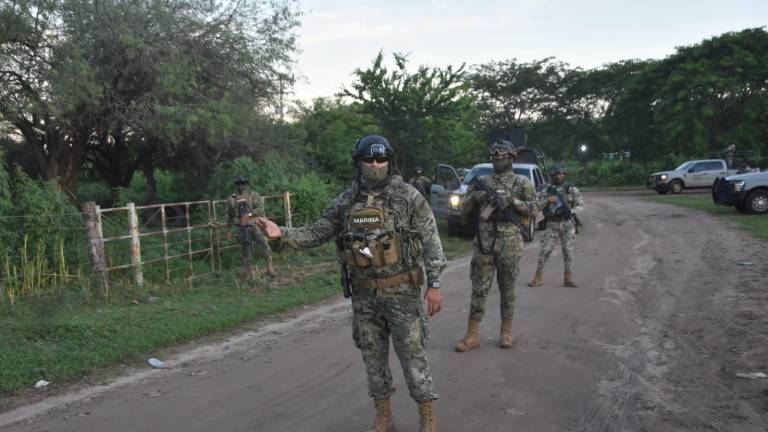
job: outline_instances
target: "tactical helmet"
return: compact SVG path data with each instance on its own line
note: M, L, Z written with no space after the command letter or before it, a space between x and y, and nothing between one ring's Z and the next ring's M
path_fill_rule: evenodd
M562 163L558 163L553 166L550 170L549 176L553 176L560 173L561 173L565 175L566 173L565 167Z
M247 176L241 175L239 175L235 178L234 183L237 185L248 184L249 180Z
M353 161L356 166L360 159L367 156L374 157L385 157L392 160L394 156L394 151L392 147L389 143L386 138L376 135L369 135L362 138L357 141L353 155Z
M415 171L417 174L422 173L424 172L422 168L420 166L416 166L418 167L415 167Z
M515 146L510 142L506 140L500 140L495 142L491 145L489 149L489 153L491 157L502 155L509 155L517 159L517 150Z

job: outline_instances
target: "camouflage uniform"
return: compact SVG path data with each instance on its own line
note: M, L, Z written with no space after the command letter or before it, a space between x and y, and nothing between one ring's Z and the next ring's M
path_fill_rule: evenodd
M418 190L427 201L427 203L430 203L431 187L431 181L426 177L422 175L418 175L410 181L411 185Z
M552 252L557 242L561 242L565 272L569 274L573 271L576 231L576 227L573 218L565 220L552 220L548 217L546 225L546 229L543 234L540 243L541 248L539 254L537 268L543 270L545 264ZM580 192L574 185L556 185L559 194L565 199L566 205L574 215L579 216L583 209L583 200ZM539 192L538 198L538 206L546 215L548 206L554 206L548 202L548 193L546 187Z
M343 245L352 284L353 328L354 343L361 351L367 374L369 393L374 400L385 400L394 391L391 372L388 364L390 335L403 370L411 397L420 404L437 399L438 395L434 387L425 350L428 337L425 314L421 301L422 272L415 258L422 254L428 281L438 281L440 273L446 265L434 217L423 196L399 176L390 175L380 188L370 191L365 190L359 181L336 198L316 222L306 228L282 228L285 244L297 248L314 247L336 237ZM383 249L400 253L401 258L388 265L371 265L364 256L357 253L365 248L376 256L380 243L371 244L371 239L388 238ZM384 226L362 227L355 215L372 207L383 210ZM390 287L372 285L407 274L406 279ZM386 237L387 232L396 236Z
M244 268L250 271L254 244L259 246L263 256L267 259L271 259L272 252L267 239L262 232L251 223L243 227L241 225L238 206L240 202L244 202L246 211L253 217L264 216L264 207L262 197L256 192L246 188L242 193L235 193L230 196L227 205L227 214L232 224L239 228L237 232L237 241L242 245L241 252L241 257ZM251 242L248 241L250 236Z
M487 221L480 221L473 245L473 253L470 271L470 278L472 282L472 291L469 320L480 322L484 316L486 299L490 290L494 273L496 273L501 297L500 306L502 320L511 321L513 316L514 302L514 285L519 272L519 261L523 253L524 243L518 227L512 222L502 222L494 221L495 214ZM522 216L535 217L538 212L535 199L535 189L530 180L510 170L500 174L494 173L481 178L489 187L495 190ZM485 205L484 194L471 185L468 189L463 208L465 214L480 210Z

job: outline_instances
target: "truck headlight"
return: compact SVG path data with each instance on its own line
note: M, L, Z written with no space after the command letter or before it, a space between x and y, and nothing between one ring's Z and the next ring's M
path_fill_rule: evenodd
M667 181L668 176L665 174L661 174L659 177L661 182Z
M452 208L458 208L460 203L461 199L459 195L451 195L449 198L449 203Z
M743 189L746 183L746 180L740 180L738 181L734 181L733 183L734 191L737 192L741 192Z

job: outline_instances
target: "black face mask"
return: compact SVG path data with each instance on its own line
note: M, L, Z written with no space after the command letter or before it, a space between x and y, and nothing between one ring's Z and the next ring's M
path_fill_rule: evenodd
M500 160L493 160L493 168L495 173L500 174L510 170L512 167L513 162L512 158L507 158Z

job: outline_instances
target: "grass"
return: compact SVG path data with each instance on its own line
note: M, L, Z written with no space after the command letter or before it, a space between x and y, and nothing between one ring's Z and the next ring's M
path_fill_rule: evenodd
M648 197L647 200L659 203L676 205L703 211L734 221L749 233L759 238L768 240L768 215L753 215L740 213L733 207L717 205L712 202L712 197L708 194L701 195L673 195Z
M140 289L127 282L114 284L109 299L98 299L73 289L56 291L50 295L10 304L0 304L0 388L0 395L10 395L29 388L41 378L59 385L77 380L98 369L125 362L143 361L154 351L300 306L315 303L341 294L333 245L329 245L302 252L284 251L275 253L275 263L280 275L275 278L265 277L255 284L241 285L234 280L239 260L239 251L233 250L228 257L235 270L196 279L192 285L182 281ZM471 251L471 239L447 236L447 228L441 224L440 229L445 253L451 260Z
M444 253L448 260L452 260L463 256L470 253L472 248L472 238L453 236L448 234L448 228L445 219L437 219L438 228Z

